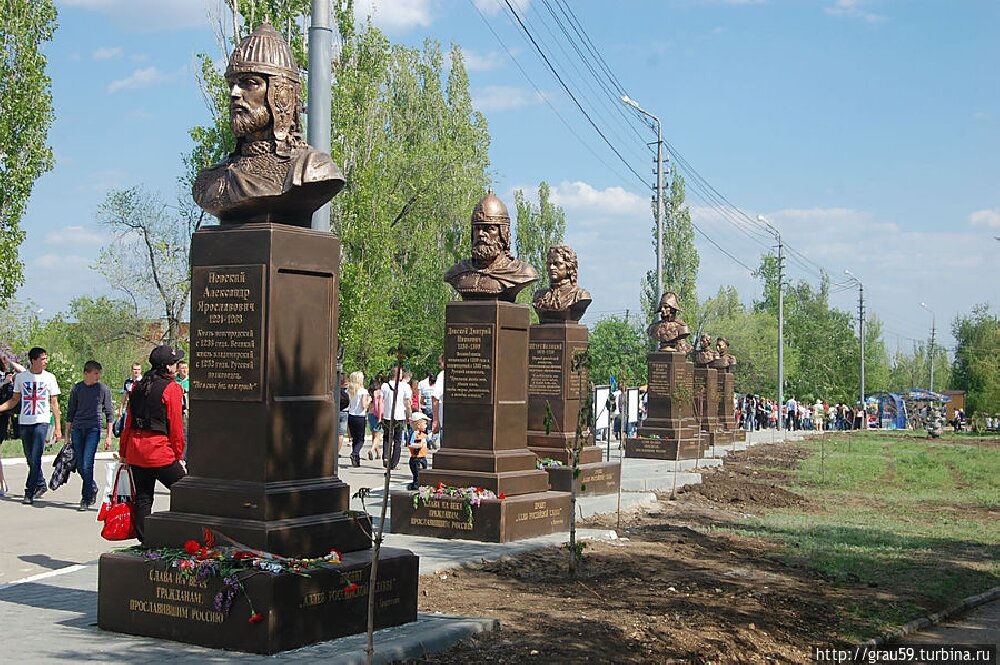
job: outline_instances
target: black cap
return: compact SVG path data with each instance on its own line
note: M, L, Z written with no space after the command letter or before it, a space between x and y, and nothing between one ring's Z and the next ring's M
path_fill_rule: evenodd
M149 357L149 361L153 367L162 367L175 363L184 358L184 351L173 347L169 345L161 345L152 350Z

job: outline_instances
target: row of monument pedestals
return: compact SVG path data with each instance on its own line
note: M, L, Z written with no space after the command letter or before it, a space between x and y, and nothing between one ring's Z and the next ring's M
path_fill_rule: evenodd
M195 231L191 244L192 283L189 474L171 486L171 509L146 517L142 547L101 555L98 580L98 624L101 629L219 648L268 654L366 631L373 526L367 514L349 510L350 488L339 479L336 441L339 405L336 375L340 242L333 233L310 229L312 213L342 190L345 180L330 156L306 146L300 134L301 83L292 53L284 39L266 22L235 47L227 68L235 149L222 163L203 170L193 184L193 198L221 224ZM517 293L538 279L534 269L510 255L510 220L504 204L491 192L475 207L472 220L472 258L454 265L444 277L463 298L446 306L444 440L431 468L420 473L420 485L487 488L498 496L478 503L472 520L465 519L463 501L435 497L415 502L414 492L391 493L393 532L500 542L567 530L570 517L570 489L584 495L618 491L621 464L604 461L595 445L576 447L579 415L591 392L584 362L588 330L579 323L591 296L576 285L577 257L566 245L552 247L547 258L550 286L534 293L539 323L531 326L529 306L514 303ZM626 457L686 458L700 426L721 440L732 432L732 376L728 368L692 369L676 336L668 344L666 330L677 328L676 309L664 306L665 317L654 331L663 352L650 355L649 417L637 440L626 443ZM231 608L221 607L217 595L226 589L222 574L196 576L177 566L179 554L194 540L200 555L212 556L212 539L272 561L318 559L337 550L341 563L309 567L307 576L288 568L245 570ZM383 547L380 552L374 598L376 629L417 620L418 557L409 550ZM699 408L690 408L682 387L700 395ZM559 462L539 469L539 459ZM577 449L578 476L571 468Z

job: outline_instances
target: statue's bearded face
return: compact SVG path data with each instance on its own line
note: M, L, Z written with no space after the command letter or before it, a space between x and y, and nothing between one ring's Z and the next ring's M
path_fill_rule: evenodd
M702 350L709 350L712 346L711 341L711 337L707 335L703 335L699 338L699 342Z
M472 238L473 242L472 251L473 258L480 261L493 262L505 249L504 244L501 237L499 224L474 224L473 229Z
M230 81L230 106L231 118L230 122L233 133L238 139L267 129L272 124L272 116L266 101L267 87L267 82L263 76L255 74L242 74Z

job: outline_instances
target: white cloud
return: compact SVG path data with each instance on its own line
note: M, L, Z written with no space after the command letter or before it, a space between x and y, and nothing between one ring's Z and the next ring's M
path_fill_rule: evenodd
M107 87L107 91L112 94L123 90L144 87L157 83L168 80L170 77L162 73L154 66L138 68L125 78L112 81Z
M1000 228L1000 208L995 208L976 211L970 214L969 219L970 223L974 226L985 226L991 228Z
M506 5L504 0L473 0L476 8L490 16L496 16ZM519 13L527 10L530 4L530 0L510 0L511 4Z
M569 213L580 213L602 217L624 217L649 216L652 211L648 200L619 186L611 186L600 190L582 181L564 181L553 187L551 195L553 203L562 207Z
M355 3L355 15L357 19L362 20L370 17L374 24L391 31L402 31L417 27L429 27L432 22L430 7L430 0L360 0Z
M74 8L102 13L112 18L117 24L139 32L150 32L207 26L210 22L210 7L218 11L221 0L55 0L59 8Z
M95 231L80 225L71 225L47 233L45 237L45 243L49 245L101 245L105 240L105 236Z
M870 23L878 23L886 20L885 16L864 10L865 5L870 4L870 0L836 0L833 4L824 8L825 12L830 15L854 18L858 18Z
M493 85L484 87L473 91L473 104L477 110L484 112L512 110L541 103L545 100L544 96L536 91L525 88L514 86Z
M31 263L31 268L42 268L48 270L57 270L86 268L91 264L91 259L82 256L51 253L46 253L35 258Z
M498 51L493 51L482 53L472 49L462 48L462 54L467 71L475 72L482 72L494 70L502 66L505 60Z
M121 56L123 52L121 47L99 47L92 52L91 56L93 60L98 60L98 61L111 59Z

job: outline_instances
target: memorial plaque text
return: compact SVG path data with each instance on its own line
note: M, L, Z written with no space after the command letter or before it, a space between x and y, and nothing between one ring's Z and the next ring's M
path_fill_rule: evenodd
M488 403L492 402L493 379L494 324L449 324L446 331L445 350L447 361L445 376L446 401L455 402Z
M528 353L528 370L529 374L528 391L530 395L559 397L562 395L564 342L559 341L529 342Z
M232 266L194 267L192 271L192 296L190 377L192 398L214 400L263 401L263 311L264 265L234 265Z

